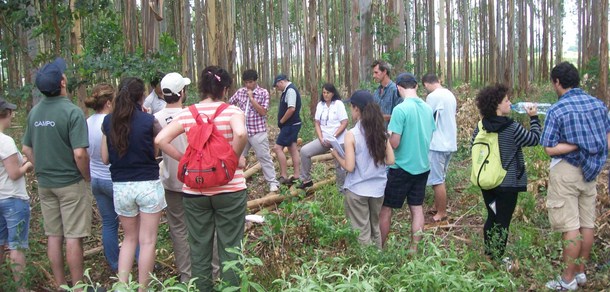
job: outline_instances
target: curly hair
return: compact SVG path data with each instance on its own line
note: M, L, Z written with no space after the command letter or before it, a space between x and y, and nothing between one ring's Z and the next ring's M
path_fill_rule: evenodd
M224 69L218 66L208 66L201 71L201 77L198 86L199 91L201 100L211 97L215 101L222 99L226 88L230 87L232 84L232 78L228 72Z
M331 101L340 100L341 100L341 97L338 91L333 84L329 83L327 83L323 85L323 89L333 94ZM320 94L319 101L321 103L325 102L323 95L324 94Z
M553 83L559 80L559 82L564 89L573 88L579 87L580 80L579 73L575 66L568 62L562 62L554 67L551 72L551 80Z
M108 101L113 101L115 93L113 86L107 83L100 83L94 87L91 95L86 98L84 102L87 107L92 109L96 112L101 111L105 106Z
M371 101L362 108L358 107L361 113L360 118L361 125L364 131L364 135L369 152L376 166L384 163L385 159L385 153L387 140L385 124L381 110L378 104ZM355 106L357 105L351 104Z
M480 90L477 95L476 100L476 105L479 110L480 114L485 118L497 116L496 109L497 111L498 105L502 102L503 98L511 93L508 87L502 84L495 84L497 85L488 86Z
M119 90L113 104L113 112L111 116L111 121L109 137L111 143L121 157L126 154L129 146L129 139L131 120L139 104L143 97L145 89L145 84L141 79L134 77L127 77L122 80L119 85Z
M257 81L258 79L258 75L257 71L252 69L247 69L249 70L245 70L242 74L242 81Z

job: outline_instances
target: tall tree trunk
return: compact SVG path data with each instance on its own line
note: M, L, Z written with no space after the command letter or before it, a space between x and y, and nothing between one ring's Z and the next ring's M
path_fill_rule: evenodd
M445 30L447 26L445 19L445 0L439 0L439 8L438 12L439 18L439 65L440 72L438 72L438 76L443 80L446 75L446 56L445 45L446 47L445 38Z
M532 0L529 4L530 12L530 19L529 28L530 32L529 39L529 59L528 63L529 65L529 73L528 77L530 82L534 82L535 64L535 58L534 54L535 50L534 29L534 21L535 9L533 1Z
M351 57L352 57L353 51L351 47L352 39L350 36L352 31L351 20L353 16L351 16L352 12L350 5L354 5L352 1L342 0L342 7L344 12L343 19L343 26L344 30L343 41L343 55L345 59L343 64L345 64L344 73L344 84L346 84L348 96L352 93L356 87L353 86L353 74L352 76L353 65ZM341 72L341 70L338 71Z
M555 38L556 50L556 59L555 64L559 64L563 58L562 54L563 48L563 0L554 0L555 9L555 13L554 18L555 24L554 26L556 34ZM596 0L592 1L596 3Z
M543 81L549 79L549 62L548 64L549 57L548 53L549 49L549 40L548 17L548 12L549 0L542 0L542 47L540 67L541 75ZM579 41L579 47L580 45L580 39ZM579 54L580 57L580 51Z
M426 43L427 51L427 71L432 73L436 72L436 50L435 43L436 39L435 34L436 27L435 8L434 4L435 0L429 0L427 9L428 15L426 28L427 40L427 45Z
M507 28L506 32L508 36L508 44L506 49L507 51L506 61L504 62L506 65L505 69L504 78L506 81L509 88L514 88L514 53L515 49L514 16L514 0L507 0L508 13L507 18Z
M291 75L290 68L290 49L291 47L289 33L289 24L288 19L289 13L288 4L288 0L281 0L282 25L281 26L282 50L282 70L284 74Z
M207 28L206 33L206 43L207 59L206 66L213 65L217 65L219 61L219 54L217 46L219 39L217 34L219 26L217 19L216 12L216 0L205 0L205 17L206 23L205 27Z
M317 8L317 0L309 0L308 10L308 40L307 45L310 49L310 64L309 62L310 67L309 70L310 72L305 79L309 81L310 103L310 115L312 119L315 115L318 93L318 84L319 80L318 75L317 61L318 59L316 55L317 53L318 42L317 37L317 17L316 17L318 13Z
M518 74L519 80L519 92L525 93L528 89L527 58L527 21L526 4L522 1L518 1L519 16L518 23L519 41L518 66L519 70Z
M489 79L491 83L498 83L496 64L497 60L497 52L498 48L497 45L497 41L495 31L495 21L494 10L495 12L494 4L494 0L488 2L488 12L489 34L489 60Z
M360 35L359 30L360 25L359 20L361 17L360 9L359 5L360 5L359 1L351 1L352 10L351 19L351 33L352 35L351 40L352 46L351 55L352 67L351 65L352 72L351 76L352 90L359 88L360 84L360 58L362 57L360 52L361 44L361 33Z
M446 11L447 27L446 25L447 33L447 58L446 81L446 86L452 89L453 81L453 71L452 73L453 65L453 31L451 7L451 0L446 0Z
M81 17L77 12L75 8L75 4L76 0L70 0L70 10L73 15L73 20L74 18L72 29L70 35L72 51L76 56L82 55L81 34ZM84 102L86 98L86 88L84 84L80 83L76 91L77 95L77 100L78 106L82 109L86 116L88 112L87 108ZM81 79L81 76L77 76L78 79Z
M412 6L412 2L410 2L414 0L406 0L407 2L405 5L405 17L404 21L405 25L405 35L409 38L411 38L412 34L411 12ZM405 46L405 58L408 65L412 65L413 63L412 42L407 42Z
M185 0L180 0L180 8L182 19L182 32L180 42L181 53L182 59L182 73L190 79L195 80L194 78L192 65L194 61L192 43L193 45L192 34L191 15L191 11L189 1Z
M206 66L205 62L204 43L204 31L203 31L205 16L204 9L203 0L194 0L195 14L195 38L196 64L194 68L194 75L198 76L199 70L202 70Z
M360 12L360 38L361 42L360 49L360 59L359 82L362 83L366 82L369 78L370 66L373 60L373 50L369 49L373 46L372 21L372 0L358 0L360 5L359 4Z
M470 16L469 14L470 10L469 5L469 1L465 0L461 0L461 8L462 18L463 56L462 55L463 61L464 83L468 84L470 81L470 51L469 53L470 45L470 31L469 24Z
M600 65L599 72L600 72L598 89L597 96L608 105L610 105L610 97L608 93L608 66L609 62L608 51L608 16L609 4L608 0L600 0L599 7L601 18L600 25L601 23L600 33L601 37L600 42Z
M423 53L423 41L421 37L421 32L422 22L421 20L423 13L420 13L421 9L421 0L414 0L413 10L414 14L414 37L415 47L413 57L414 58L415 72L422 72L424 68L423 67L422 62L424 59L422 55Z
M155 18L162 14L163 7L162 6L162 1L158 0L141 0L140 4L142 16L142 33L143 49L145 53L157 52L159 48L159 24L160 18Z

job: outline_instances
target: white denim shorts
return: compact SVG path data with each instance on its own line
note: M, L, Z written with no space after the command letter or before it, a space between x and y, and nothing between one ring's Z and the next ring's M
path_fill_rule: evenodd
M165 199L165 191L160 180L155 180L151 181L113 182L113 198L116 214L127 217L136 217L140 212L147 213L156 213L162 211L167 205Z

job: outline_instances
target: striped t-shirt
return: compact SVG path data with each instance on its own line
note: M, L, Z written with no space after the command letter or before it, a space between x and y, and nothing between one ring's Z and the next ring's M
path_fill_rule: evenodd
M228 184L221 186L202 189L192 189L185 185L184 184L182 189L184 193L198 195L204 195L211 196L224 193L240 191L246 188L245 178L243 173L243 169L237 168L233 179ZM214 123L219 131L226 139L230 143L232 142L233 138L232 130L230 126L230 119L235 114L243 114L241 110L235 106L230 105L218 116L214 119ZM206 116L212 116L215 112L222 102L212 102L210 103L200 103L196 104L197 109L200 114L203 121L206 122ZM187 109L175 117L184 129L187 135L191 127L197 124L190 111Z

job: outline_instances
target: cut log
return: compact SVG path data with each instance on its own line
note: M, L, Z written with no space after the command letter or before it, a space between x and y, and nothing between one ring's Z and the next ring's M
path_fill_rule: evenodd
M261 170L262 167L261 167L260 163L256 163L255 165L251 167L246 170L244 170L244 176L246 179L250 177L256 173ZM325 154L314 156L312 158L312 162L319 162L326 161L334 159L332 155L333 154L327 153ZM287 166L292 166L293 164L291 158L287 160Z
M261 198L253 200L247 202L247 209L253 212L267 206L274 204L278 204L288 198L298 196L301 192L301 190L296 188L291 188L288 195L277 194L273 193L269 193L265 196ZM325 185L335 182L335 178L334 176L326 180L315 183L313 186L307 189L307 194L311 194L316 190Z

